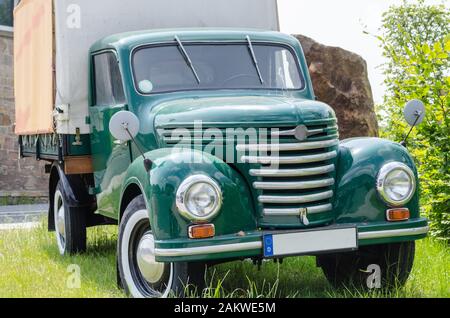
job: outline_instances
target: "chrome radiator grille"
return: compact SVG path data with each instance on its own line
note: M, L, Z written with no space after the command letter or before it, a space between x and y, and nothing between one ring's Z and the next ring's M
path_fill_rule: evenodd
M258 205L259 214L263 220L268 217L267 224L277 224L278 220L289 223L284 217L299 216L306 211L307 216L314 215L318 218L332 211L332 201L334 193L335 173L335 164L338 148L338 131L336 118L327 119L309 120L302 125L302 140L298 140L298 126L284 126L277 129L269 128L264 128L269 134L268 138L250 141L245 137L247 133L246 129L234 131L234 137L230 137L226 132L230 128L236 128L223 124L216 128L211 124L205 124L200 128L195 128L192 124L181 125L184 132L181 134L174 129L180 129L179 125L165 127L159 133L163 147L173 147L185 144L200 143L204 147L213 141L229 145L235 150L234 162L221 158L226 162L232 164L247 178ZM217 134L206 133L211 128L215 129ZM191 137L186 141L182 138L185 134ZM260 128L255 127L257 132L259 137ZM234 138L243 135L241 140ZM276 168L272 165L277 162Z
M279 139L277 144L270 143L262 144L238 144L235 149L243 154L240 161L249 164L250 168L248 173L252 179L252 184L257 196L258 202L262 210L262 217L291 216L302 216L302 212L309 215L331 211L335 177L335 160L337 156L338 142L338 133L335 119L306 122L303 126L303 140L298 140L296 136L296 127L288 127L280 128L277 134ZM278 165L274 168L273 163Z

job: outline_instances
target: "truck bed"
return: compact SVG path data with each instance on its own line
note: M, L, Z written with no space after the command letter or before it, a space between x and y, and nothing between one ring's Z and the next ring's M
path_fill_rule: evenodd
M90 142L89 135L59 135L55 133L50 134L40 134L19 136L19 147L21 157L33 157L39 160L57 161L61 162L66 174L84 174L93 172L91 156L90 155Z

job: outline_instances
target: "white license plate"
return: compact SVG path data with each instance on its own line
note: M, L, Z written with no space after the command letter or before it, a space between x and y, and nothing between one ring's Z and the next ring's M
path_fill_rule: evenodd
M350 227L348 228L338 228L318 230L309 230L300 232L278 233L265 233L263 237L264 257L270 257L288 255L296 255L319 252L346 250L353 250L357 248L357 231L356 227Z

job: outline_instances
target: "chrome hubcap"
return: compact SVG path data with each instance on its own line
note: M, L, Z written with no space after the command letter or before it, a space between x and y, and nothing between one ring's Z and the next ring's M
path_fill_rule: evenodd
M154 239L153 235L149 231L142 236L139 242L136 255L137 259L138 267L140 272L147 282L152 283L157 283L163 277L164 271L164 263L157 262L155 259L154 246Z

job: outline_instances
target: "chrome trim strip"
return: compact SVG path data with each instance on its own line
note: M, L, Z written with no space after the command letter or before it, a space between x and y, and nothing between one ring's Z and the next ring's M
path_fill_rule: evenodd
M402 229L388 230L376 231L362 232L358 232L358 239L364 240L365 239L372 239L381 238L394 237L405 236L418 235L426 233L429 231L429 226L423 226L425 227L410 228Z
M326 129L308 129L308 133L307 131L308 136L309 136L322 133L323 131L324 133Z
M270 169L266 168L256 169L250 169L248 173L252 176L271 177L271 176L276 177L292 177L305 176L309 176L328 173L335 170L334 163L329 165L323 166L310 168L296 169Z
M184 248L175 248L171 249L155 248L155 255L163 257L171 257L188 256L206 254L210 254L231 252L258 249L262 248L262 241L253 241L255 242L236 243L211 246L207 246ZM360 232L358 234L358 239L366 239L390 237L406 236L423 234L428 232L429 226L405 229L387 230L382 231Z
M334 184L334 178L328 178L326 179L310 181L286 182L260 182L258 181L253 183L253 187L256 189L269 190L275 190L298 189L309 189L325 187L330 186Z
M196 174L188 177L182 181L177 190L176 195L176 204L178 211L180 215L191 221L207 221L213 218L219 212L222 205L223 197L222 191L220 186L215 180L208 176L203 174ZM193 214L189 209L186 204L186 194L191 187L197 183L205 183L209 185L213 188L216 195L216 201L214 205L212 210L208 213L201 216Z
M206 246L185 248L170 248L166 249L160 248L155 248L155 255L158 256L170 257L187 256L206 254L217 253L221 253L241 251L256 249L262 249L262 241L254 241L256 242L235 243L210 246Z
M337 153L334 149L333 151L325 153L313 155L295 156L272 157L272 156L241 156L241 162L248 163L264 163L268 164L273 163L286 164L303 163L307 163L327 160L333 158L337 156Z
M335 125L331 126L327 126L326 128L314 129L308 129L307 131L307 135L309 136L325 132L329 130L336 129L337 129L337 126ZM296 128L292 129L286 130L272 132L271 135L274 136L294 136L295 134ZM310 124L306 124L306 128L308 125Z
M281 131L279 131L271 132L272 137L273 136L291 136L295 135L295 130L296 130L295 128L293 129ZM309 130L307 131L308 133L309 135Z
M300 214L300 208L264 208L263 211L264 215L269 216L299 216ZM307 213L310 214L325 212L332 210L332 204L324 204L326 205L321 205L317 206L307 207Z
M257 200L261 203L305 203L317 201L331 198L333 195L333 190L323 192L314 194L304 195L292 196L270 195L260 195Z
M288 143L280 144L239 144L235 146L238 151L246 151L244 150L253 151L283 151L304 150L317 149L321 148L325 148L337 145L339 142L337 139L321 141L309 142Z

